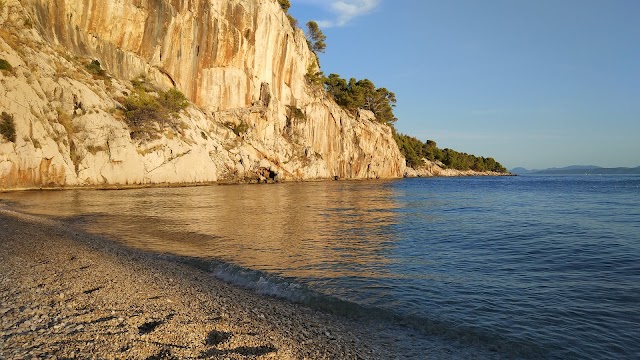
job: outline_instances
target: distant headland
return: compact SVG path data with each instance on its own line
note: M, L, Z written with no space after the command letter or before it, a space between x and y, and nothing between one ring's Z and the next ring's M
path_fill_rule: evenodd
M521 167L517 167L510 170L510 172L519 175L578 175L582 174L591 175L631 175L640 174L640 166L634 168L622 167L609 168L590 165L574 165L570 166L557 168L552 168L537 170L531 170Z

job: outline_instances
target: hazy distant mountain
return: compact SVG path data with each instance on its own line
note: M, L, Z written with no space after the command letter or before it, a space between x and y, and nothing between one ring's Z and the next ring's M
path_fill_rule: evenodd
M595 175L618 174L640 174L640 167L630 168L623 167L613 168L606 168L590 165L574 165L560 168L551 168L540 170L530 170L520 167L510 170L510 172L520 175L569 175L584 174Z
M531 173L534 170L529 170L525 168L521 167L517 167L510 170L509 171L510 173L519 175L523 175Z
M570 166L558 168L551 168L543 170L539 170L542 171L557 171L578 170L586 170L601 169L602 167L591 165L572 165Z

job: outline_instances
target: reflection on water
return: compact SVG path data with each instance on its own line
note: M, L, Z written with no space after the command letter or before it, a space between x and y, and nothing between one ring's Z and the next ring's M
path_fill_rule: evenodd
M288 183L269 186L225 186L141 189L117 191L73 190L3 194L5 198L19 197L20 205L25 211L64 218L90 232L108 235L130 246L142 249L208 259L214 258L257 269L294 277L323 278L350 276L384 278L384 264L389 261L387 254L394 241L394 234L391 228L395 224L393 190L389 182L319 182L315 183Z
M429 334L462 342L470 355L463 358L491 358L477 353L477 343L505 358L636 358L640 349L635 338L640 320L640 237L640 177L526 177L442 179L413 179L397 181L290 183L267 186L222 186L111 191L76 190L0 194L0 199L13 202L24 211L54 216L94 233L104 234L135 248L202 259L212 273L222 279L261 292L347 314L358 312L402 323Z

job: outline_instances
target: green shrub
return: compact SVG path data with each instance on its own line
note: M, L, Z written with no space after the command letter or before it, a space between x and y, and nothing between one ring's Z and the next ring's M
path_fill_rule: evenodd
M337 104L353 114L357 113L357 109L363 109L372 111L375 115L377 121L391 126L397 119L392 111L395 106L396 100L395 94L384 88L377 88L369 79L357 80L353 77L348 81L335 74L331 74L323 79L326 91L333 96Z
M132 86L133 84L134 89L138 90L145 89L144 84L145 86L146 81L146 77L144 75L140 75L138 78L134 79L131 80Z
M186 108L190 104L184 94L175 88L172 88L167 91L160 94L159 100L161 105L171 112L176 113Z
M4 59L1 59L0 57L0 70L12 71L13 68L9 62Z
M298 20L294 18L291 14L286 14L287 17L293 29L297 28L299 25Z
M240 136L245 133L249 130L249 125L242 120L237 124L231 121L225 122L224 125L233 131L235 135Z
M232 131L238 136L247 132L249 128L249 125L243 121L241 121L241 122L233 127Z
M311 64L308 68L305 77L308 83L312 85L319 85L323 84L325 77L324 73L321 71L319 69L315 64Z
M131 80L131 82L134 88L134 90L138 91L153 92L155 91L154 87L150 84L145 74L141 74L136 78Z
M306 116L304 112L300 109L296 107L289 105L287 105L289 119L291 119L306 120Z
M158 98L144 91L139 91L134 93L133 93L126 98L123 104L126 110L125 115L130 125L137 127L146 122L157 122L161 121L168 115L158 100Z
M2 122L0 122L0 132L7 140L15 143L16 139L16 133L15 124L13 116L5 112L2 112L1 117Z
M183 93L174 88L164 91L160 91L154 92L143 76L131 81L135 90L121 101L123 102L125 118L130 127L132 138L149 138L156 137L157 133L161 130L168 124L174 128L178 125L174 121L180 111L185 109L189 104L189 102Z
M101 64L98 60L94 60L86 66L87 70L92 74L93 74L97 76L104 77L106 76L106 72L105 70L101 68Z
M287 12L291 5L289 0L278 0L278 2L281 8L286 12Z

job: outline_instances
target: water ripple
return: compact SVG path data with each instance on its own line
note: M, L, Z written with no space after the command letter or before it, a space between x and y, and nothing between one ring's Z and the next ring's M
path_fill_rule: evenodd
M611 176L593 177L548 176L542 177L438 179L411 179L400 181L309 183L268 186L238 186L165 189L145 189L114 192L86 191L40 192L1 194L3 200L26 211L60 217L74 226L113 237L133 247L203 261L213 273L226 280L273 296L280 296L344 314L381 317L433 335L453 340L465 347L486 349L502 358L615 359L634 358L640 351L637 339L640 322L640 177Z

